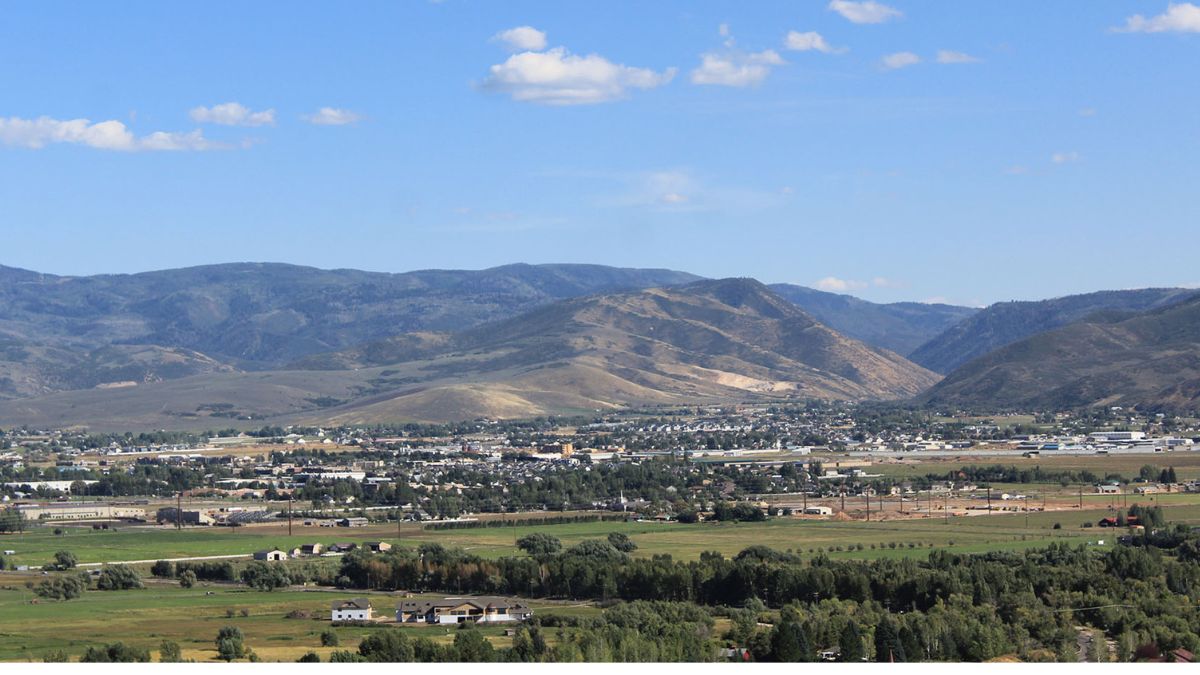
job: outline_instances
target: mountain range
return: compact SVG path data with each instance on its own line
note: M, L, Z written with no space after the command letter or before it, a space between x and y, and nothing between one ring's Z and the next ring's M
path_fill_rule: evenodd
M981 309L924 303L879 303L789 284L766 286L752 279L708 280L685 272L582 265L511 265L479 271L431 270L394 274L249 263L121 275L62 277L0 266L0 400L0 425L187 428L269 420L366 422L524 416L645 404L796 398L863 400L909 399L937 406L1015 406L1038 401L1064 407L1098 403L1102 380L1109 352L1087 351L1067 360L1056 347L1022 348L1027 340L1083 339L1080 326L1112 326L1117 319L1137 324L1131 313L1149 313L1184 305L1196 292L1179 289L1112 291L1040 301L1001 303ZM1161 395L1174 404L1187 404L1186 367L1173 372L1142 374L1128 400L1150 405ZM1162 345L1144 336L1131 354L1148 363L1160 348L1190 355L1188 344ZM1030 397L1027 388L1050 385L1032 373L1062 380L1048 398ZM1088 385L1066 386L1078 372Z

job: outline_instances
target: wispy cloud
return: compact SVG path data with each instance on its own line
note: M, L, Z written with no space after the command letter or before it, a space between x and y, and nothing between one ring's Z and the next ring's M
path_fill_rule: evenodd
M1138 33L1159 33L1166 32L1189 33L1200 33L1200 6L1187 2L1182 3L1170 3L1166 11L1162 14L1154 16L1148 18L1140 14L1128 17L1124 26L1112 28L1113 32Z
M139 138L120 121L111 120L94 123L86 119L59 120L44 116L36 119L11 118L0 118L0 144L39 149L51 144L74 144L102 150L131 152L144 151L198 151L224 148L229 146L209 141L199 129L189 132L154 132Z
M786 49L796 51L815 51L827 54L841 54L849 51L849 48L838 48L831 46L824 37L816 31L800 32L792 30L785 37L784 44Z
M979 58L973 56L963 52L947 50L938 50L936 57L936 61L941 64L968 64L981 62Z
M905 51L886 55L882 58L881 63L884 68L888 70L895 70L915 65L921 63L921 58L915 53Z
M904 288L908 285L904 282L880 276L875 277L868 281L841 278L833 276L828 276L813 282L812 286L820 290L841 293L863 290L873 287L891 289Z
M691 82L700 85L714 85L736 87L757 86L765 80L773 67L786 63L774 50L767 49L756 53L748 53L735 49L730 49L722 53L712 52L701 55L701 64L691 72Z
M272 109L256 112L237 102L229 102L208 107L195 107L189 113L192 120L198 123L209 123L228 126L237 126L248 127L269 126L275 124L275 111Z
M317 112L302 116L304 120L315 125L338 126L351 124L360 120L362 116L352 111L338 108L328 107L322 107Z
M1051 155L1051 161L1056 164L1060 164L1073 163L1079 161L1081 158L1080 153L1073 151L1067 152L1056 152Z
M828 4L828 9L837 13L853 23L858 24L878 24L903 17L902 12L890 6L871 0L856 1L852 0L833 0Z
M673 79L677 69L669 68L663 72L616 64L597 54L582 56L571 54L565 47L557 47L544 52L528 51L510 56L505 62L491 66L489 74L480 85L484 90L508 94L513 100L550 105L571 105L594 104L624 99L633 89L649 90L666 84Z
M517 51L540 51L545 49L547 45L547 38L546 33L530 26L525 25L502 31L493 36L493 40L504 44L510 49Z

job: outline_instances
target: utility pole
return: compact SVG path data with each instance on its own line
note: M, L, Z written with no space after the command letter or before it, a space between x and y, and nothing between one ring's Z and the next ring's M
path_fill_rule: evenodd
M803 493L803 511L806 515L807 511L807 491L805 486Z
M992 512L991 491L990 485L987 489L987 506L989 514Z
M182 521L183 517L182 512L182 490L177 495L177 502L176 523L177 529L182 529Z
M1078 500L1079 508L1082 509L1082 487L1079 487L1078 498Z
M869 493L865 494L866 506L866 518L867 522L870 522L870 513L871 501Z
M288 509L288 533L289 539L293 534L293 496L291 492L289 492Z

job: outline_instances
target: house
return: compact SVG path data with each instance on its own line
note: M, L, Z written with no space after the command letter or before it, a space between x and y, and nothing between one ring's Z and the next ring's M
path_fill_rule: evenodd
M371 621L373 617L373 608L367 598L355 598L346 600L333 601L331 609L331 621L337 622L342 621Z
M1113 484L1102 484L1096 486L1095 491L1099 494L1118 494L1120 491L1120 486Z
M324 549L323 545L319 543L314 543L310 544L304 544L299 547L300 553L301 555L312 556L320 555Z
M343 542L341 543L336 543L332 544L328 547L328 551L334 553L344 553L357 549L357 543L347 542Z
M364 527L369 524L369 520L364 517L348 517L337 521L337 525L341 527Z
M478 598L448 598L438 601L403 601L397 606L396 621L402 623L459 624L466 623L483 623L524 621L534 614L532 610L518 602L492 597Z
M284 551L277 549L271 549L254 552L253 557L254 560L265 561L282 561L288 559L288 554Z
M828 516L833 514L833 510L831 507L821 506L810 506L804 509L804 513L807 515L817 515Z
M388 551L392 549L392 545L389 542L375 541L373 542L364 542L364 546L373 552L379 553Z

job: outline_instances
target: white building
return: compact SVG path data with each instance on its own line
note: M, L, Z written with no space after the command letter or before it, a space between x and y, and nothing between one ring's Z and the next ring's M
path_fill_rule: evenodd
M373 610L368 598L356 598L345 600L336 601L332 602L331 618L332 622L355 621L371 621L373 617Z

